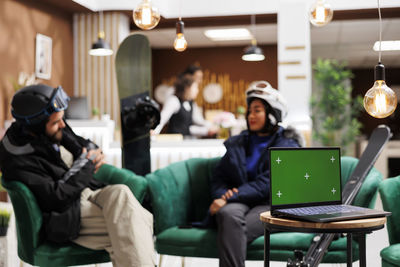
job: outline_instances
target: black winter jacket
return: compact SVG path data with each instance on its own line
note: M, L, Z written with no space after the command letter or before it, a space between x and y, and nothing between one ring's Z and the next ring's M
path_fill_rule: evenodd
M3 178L7 181L19 181L25 184L33 193L43 214L43 226L46 239L51 241L60 243L72 240L78 237L80 229L80 195L82 190L87 187L94 189L102 188L104 184L98 181L93 178L94 169L94 165L90 160L85 164L79 172L72 176L65 182L61 181L62 177L69 169L61 158L60 153L56 151L49 138L44 135L34 136L18 123L15 121L7 131L3 139L0 143L0 167L3 174ZM71 128L67 125L63 130L63 137L61 143L67 150L71 152L75 160L82 152L82 148L94 144L74 134Z

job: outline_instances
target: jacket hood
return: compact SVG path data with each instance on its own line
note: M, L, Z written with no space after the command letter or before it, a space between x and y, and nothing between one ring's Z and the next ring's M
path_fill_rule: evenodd
M278 130L271 136L283 137L295 140L300 146L304 146L305 142L303 137L301 133L298 132L295 128L291 127L286 128L286 129L280 126L279 126ZM239 135L233 136L226 140L224 143L225 146L229 146L231 144L235 143L239 145L244 145L246 144L251 133L247 130L243 130Z
M10 155L17 156L35 153L40 153L47 154L46 148L52 145L50 141L44 134L36 136L29 132L24 126L17 122L14 122L7 131L0 143L0 166L3 161L8 159Z

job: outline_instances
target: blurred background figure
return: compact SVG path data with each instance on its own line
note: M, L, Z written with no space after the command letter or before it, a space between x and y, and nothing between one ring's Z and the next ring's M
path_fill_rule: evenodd
M185 69L181 75L181 76L190 75L192 76L194 80L199 86L202 84L203 78L203 73L202 69L199 65L195 64L191 64Z
M155 129L153 133L155 134L159 134L168 122L168 127L165 133L176 134L181 134L186 137L202 137L206 136L213 137L217 132L217 128L215 127L209 122L205 120L200 109L194 101L199 93L198 82L195 82L194 75L188 74L180 74L178 77L174 85L175 90L175 94L168 97L162 109L160 123Z

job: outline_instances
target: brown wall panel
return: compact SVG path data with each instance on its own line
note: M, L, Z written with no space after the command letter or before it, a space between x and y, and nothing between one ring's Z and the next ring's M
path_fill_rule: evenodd
M229 74L231 78L237 80L242 79L250 82L256 80L268 80L275 88L277 85L277 45L270 45L268 46L261 46L266 57L265 61L257 62L246 62L241 59L244 47L224 47L202 48L189 48L183 52L177 52L172 49L153 49L152 57L153 63L153 87L157 86L163 79L167 79L176 75L185 69L187 65L198 62L204 70L208 70L212 73L223 74Z
M267 80L273 87L277 88L277 45L270 45L268 46L261 46L264 51L266 59L260 62L246 62L241 59L244 47L225 47L203 48L189 48L183 52L177 52L172 49L153 49L152 53L153 67L153 88L164 82L171 82L177 74L181 73L188 65L195 63L200 64L204 72L204 83L200 88L200 92L196 101L204 110L211 109L223 109L228 111L235 112L237 105L245 105L244 91L249 83L256 80ZM205 103L202 98L202 88L209 82L218 82L223 87L224 93L224 97L221 103L213 104Z
M0 31L2 35L0 39L0 56L1 60L0 69L0 131L4 124L4 119L10 119L9 107L9 103L13 94L12 79L16 79L19 73L23 71L29 74L33 74L35 67L35 43L36 33L40 33L52 38L52 67L50 80L43 80L43 83L53 86L63 85L69 95L73 93L73 46L72 23L72 15L61 10L33 1L0 0Z

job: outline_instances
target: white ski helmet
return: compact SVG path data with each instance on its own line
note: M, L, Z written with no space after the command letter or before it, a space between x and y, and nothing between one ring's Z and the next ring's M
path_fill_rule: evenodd
M257 98L261 99L267 102L274 110L276 114L273 114L278 122L280 122L286 117L287 113L287 105L286 101L280 93L275 89L266 81L256 81L251 83L246 91L246 99L249 104L250 99Z

